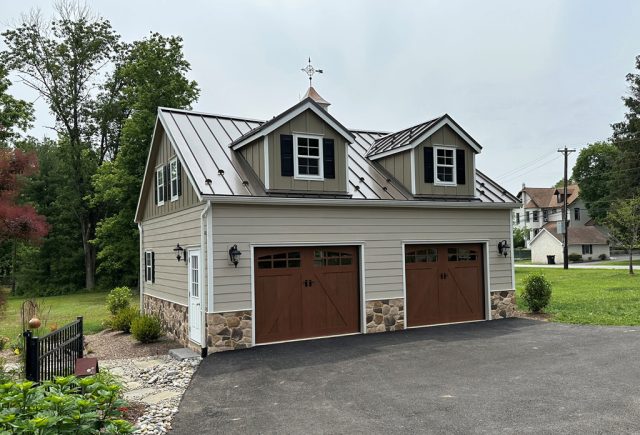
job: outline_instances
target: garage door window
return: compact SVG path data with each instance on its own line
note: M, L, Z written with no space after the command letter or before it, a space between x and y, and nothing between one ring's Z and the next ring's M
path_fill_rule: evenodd
M476 250L461 248L448 248L448 261L476 261L478 257Z
M258 257L258 261L257 264L259 269L288 268L300 268L300 252L295 251L291 252L278 253L270 255Z
M351 265L353 260L352 254L343 252L323 250L324 249L316 249L314 255L314 266L318 267L329 266L340 266Z
M433 262L438 262L437 249L433 248L427 248L405 253L405 263L410 263Z

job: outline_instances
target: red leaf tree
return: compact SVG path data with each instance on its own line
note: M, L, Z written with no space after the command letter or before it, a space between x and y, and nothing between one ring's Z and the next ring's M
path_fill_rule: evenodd
M18 200L25 178L37 172L38 168L37 157L32 153L26 153L16 149L0 148L0 244L9 240L20 240L30 242L36 242L48 234L48 225L44 217L38 214L30 204L19 204Z

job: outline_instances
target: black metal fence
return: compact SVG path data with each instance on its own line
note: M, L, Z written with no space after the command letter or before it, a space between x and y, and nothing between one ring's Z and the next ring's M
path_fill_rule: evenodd
M42 337L34 337L31 331L24 331L25 343L25 366L26 378L31 381L39 382L52 379L56 376L66 376L74 374L75 370L76 359L83 357L83 318L78 316L76 321L70 323L61 328Z

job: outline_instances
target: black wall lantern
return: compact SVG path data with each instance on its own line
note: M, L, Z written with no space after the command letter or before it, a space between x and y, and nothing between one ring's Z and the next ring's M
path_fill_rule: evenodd
M186 258L185 249L179 245L179 242L173 250L176 254L176 258L178 262L182 260L183 258L186 263Z
M502 240L504 241L499 242L497 248L498 246L498 250L499 254L504 255L504 257L507 257L510 247L507 241L506 240Z
M233 266L237 268L237 267L239 260L239 256L243 254L238 250L237 244L232 246L229 250L229 255L230 261L235 265Z

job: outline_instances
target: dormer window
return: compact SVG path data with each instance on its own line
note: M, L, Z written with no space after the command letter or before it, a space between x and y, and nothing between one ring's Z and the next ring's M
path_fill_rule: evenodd
M294 158L295 178L302 179L311 179L315 180L324 178L323 161L323 150L321 144L321 139L319 136L305 135L294 135L294 141L295 145L294 150Z
M434 169L434 184L439 185L456 185L456 156L455 149L449 148L433 147L436 154Z

